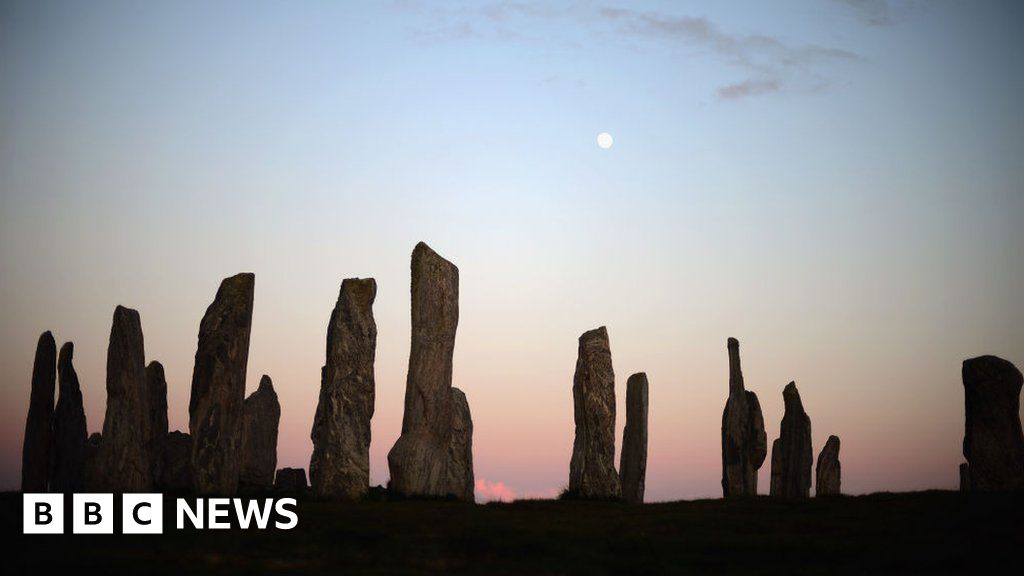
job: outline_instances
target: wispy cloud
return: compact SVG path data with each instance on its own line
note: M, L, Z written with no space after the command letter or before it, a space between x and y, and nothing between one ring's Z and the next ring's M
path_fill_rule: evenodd
M474 8L449 9L432 7L428 21L433 22L420 33L421 38L455 41L472 38L527 40L531 23L564 21L596 35L614 31L616 37L653 42L668 42L684 46L718 59L741 74L739 81L718 87L715 94L724 101L774 93L786 89L814 92L829 88L835 67L861 59L855 52L829 46L796 43L768 34L738 34L725 31L705 17L666 14L619 7L578 4L562 5L517 1L506 1L487 4ZM879 22L887 21L888 5L882 0L840 0L854 6L867 17ZM418 6L407 2L402 5Z
M885 26L892 23L892 17L890 7L888 0L834 0L847 6L856 16L864 22L872 26Z

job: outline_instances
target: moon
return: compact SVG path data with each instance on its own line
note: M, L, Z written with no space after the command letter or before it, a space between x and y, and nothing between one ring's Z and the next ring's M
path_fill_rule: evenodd
M613 144L613 140L612 135L606 132L601 132L597 137L597 143L600 148L605 149L610 149Z

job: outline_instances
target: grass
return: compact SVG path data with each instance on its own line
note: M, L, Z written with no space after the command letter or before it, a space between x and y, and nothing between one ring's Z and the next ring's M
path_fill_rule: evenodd
M264 573L402 574L584 574L775 573L779 574L980 573L1014 570L1024 543L1024 495L968 495L938 491L790 501L767 499L685 501L638 506L615 502L586 502L574 500L539 500L481 505L429 500L369 501L355 503L299 502L299 526L293 530L175 531L173 502L165 504L165 532L162 536L98 535L29 536L21 534L21 496L13 493L0 494L5 538L13 555L5 571L73 566L116 572L192 574Z

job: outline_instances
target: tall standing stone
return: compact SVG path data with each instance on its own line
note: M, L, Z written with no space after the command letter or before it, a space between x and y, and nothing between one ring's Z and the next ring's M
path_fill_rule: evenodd
M459 269L421 242L414 249L411 262L411 295L412 337L401 435L389 453L390 488L400 494L426 496L446 496L448 489L448 453L452 427L452 399L451 390L453 353L459 314L458 303Z
M243 273L223 280L212 303L208 308L201 322L191 388L189 429L192 443L193 488L200 494L234 495L237 490L242 463L242 441L244 422L244 395L252 316L255 276L250 273Z
M569 493L577 497L584 498L617 498L621 496L620 480L614 466L615 444L614 436L615 422L615 409L614 374L607 330L604 326L584 333L579 337L578 356L573 387L575 431L575 437L570 466Z
M149 409L148 419L149 423L147 447L147 453L150 459L153 481L158 483L163 474L164 453L169 429L168 422L167 387L164 368L160 362L152 361L146 366L146 386Z
M147 450L147 441L149 437L149 409L147 397L144 343L139 312L118 305L114 313L107 356L106 377L107 402L102 437L98 457L103 475L102 482L108 492L143 492L152 489L151 460Z
M47 330L38 339L33 368L31 384L30 401L23 444L22 467L22 491L38 493L48 491L52 440L52 423L54 411L54 398L57 374L56 367L57 354L55 341L51 333Z
M786 498L808 498L811 484L811 472L813 456L811 434L811 422L804 410L795 382L790 382L783 390L785 410L781 425L780 437L773 443L771 495Z
M281 410L277 395L273 388L272 382L268 375L263 375L257 390L244 401L245 416L243 438L243 465L239 482L249 488L268 489L273 486L277 460L277 446L279 425Z
M643 503L644 498L647 457L648 429L648 380L645 372L631 375L627 382L626 407L626 416L619 470L623 500L632 503Z
M189 493L193 491L193 475L191 462L192 442L189 434L174 430L167 435L164 447L161 470L162 474L159 480L160 491L172 493Z
M460 500L471 502L474 501L475 490L472 451L472 443L473 425L468 402L464 393L456 388L451 388L451 392L453 405L452 430L449 447L447 471L448 477L448 494Z
M840 445L840 439L834 435L830 435L817 460L816 467L816 496L841 495L841 464L839 459Z
M87 424L79 381L73 365L73 343L67 342L61 347L57 363L59 386L59 395L53 419L53 471L50 483L50 491L71 493L82 491L86 453L86 444L88 440Z
M963 361L962 377L965 394L966 421L963 453L969 463L970 491L1013 491L1024 490L1024 438L1020 417L1020 397L1022 386L1022 374L1011 362L994 356L984 356Z
M326 364L322 367L320 395L311 435L313 450L310 465L310 477L313 493L319 498L356 499L367 495L369 484L369 452L371 437L371 422L375 405L375 383L374 370L377 330L372 310L377 288L375 280L351 278L343 281L327 328Z
M767 456L767 440L762 413L757 395L753 392L745 390L741 366L738 340L729 337L727 344L729 363L729 396L722 416L722 489L725 496L757 496L758 471Z

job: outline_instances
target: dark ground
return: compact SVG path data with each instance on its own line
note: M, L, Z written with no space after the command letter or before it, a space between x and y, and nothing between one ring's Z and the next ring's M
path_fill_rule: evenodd
M534 501L476 506L445 501L370 501L354 504L299 502L299 526L292 530L175 530L173 500L164 504L165 530L164 535L22 535L21 494L0 494L5 544L10 544L5 574L39 573L44 568L71 566L101 569L77 574L118 572L191 574L280 572L352 574L362 573L594 574L764 573L851 574L906 573L1019 573L1024 541L1024 496L966 496L953 492L920 492L789 502L763 498L741 501L708 500L634 506L610 502Z

